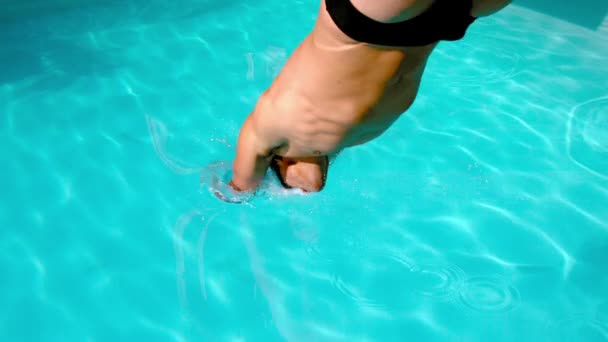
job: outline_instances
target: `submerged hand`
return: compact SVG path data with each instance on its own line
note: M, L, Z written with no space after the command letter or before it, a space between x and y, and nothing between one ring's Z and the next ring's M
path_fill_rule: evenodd
M219 180L215 179L214 181L213 192L216 197L221 200L228 203L241 203L245 202L250 199L250 195L254 193L250 191L244 191L240 189L236 186L232 180L226 184L229 186L224 186L225 190L224 192L221 191L222 187Z
M244 191L242 190L238 187L235 185L233 180L231 180L228 184L233 190L239 192Z

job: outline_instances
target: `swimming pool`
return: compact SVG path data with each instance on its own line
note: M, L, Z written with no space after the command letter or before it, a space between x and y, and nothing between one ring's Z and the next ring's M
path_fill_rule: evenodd
M417 103L384 135L372 143L343 152L331 168L325 191L308 197L281 191L270 178L264 194L241 206L217 200L200 181L213 172L221 174L234 155L234 144L241 122L315 19L318 1L223 2L218 0L189 1L187 7L159 1L55 1L9 2L0 16L0 103L3 170L0 215L0 339L4 341L356 341L456 340L469 341L608 341L608 141L608 36L605 24L591 29L515 5L475 24L462 42L441 44L429 62Z

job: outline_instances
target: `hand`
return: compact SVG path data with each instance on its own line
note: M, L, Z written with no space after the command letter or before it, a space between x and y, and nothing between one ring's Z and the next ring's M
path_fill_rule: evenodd
M242 190L238 187L235 185L233 180L231 180L228 184L233 190L237 192L241 192Z
M247 192L240 189L236 186L232 180L228 184L227 191L232 192L228 194L222 193L220 184L216 183L213 188L214 188L213 192L216 197L221 200L228 203L240 203L244 202L249 199ZM224 189L226 188L224 184Z

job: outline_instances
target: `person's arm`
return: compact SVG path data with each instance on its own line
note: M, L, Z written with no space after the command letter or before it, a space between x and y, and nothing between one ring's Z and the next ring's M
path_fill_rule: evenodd
M233 177L230 184L236 191L253 191L259 186L269 166L272 151L274 146L272 137L264 134L256 126L251 116L246 119L239 134L236 156L233 165Z

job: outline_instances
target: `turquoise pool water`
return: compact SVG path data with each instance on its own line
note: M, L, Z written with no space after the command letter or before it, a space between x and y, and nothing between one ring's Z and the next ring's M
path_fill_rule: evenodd
M377 141L342 153L331 169L326 190L308 197L279 190L272 178L265 184L266 193L241 206L218 201L199 180L221 174L232 157L239 125L302 37L309 31L316 15L317 1L284 2L269 0L253 3L190 0L188 7L157 1L57 2L57 6L29 7L16 2L0 15L0 132L4 176L0 180L0 341L596 341L608 339L608 36L516 6L476 23L462 42L441 44L429 62L419 98L408 114Z

